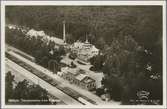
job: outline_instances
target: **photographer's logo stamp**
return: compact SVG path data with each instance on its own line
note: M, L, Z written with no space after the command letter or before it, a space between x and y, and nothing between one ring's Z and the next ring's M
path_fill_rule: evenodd
M140 100L144 99L148 99L150 92L148 92L143 90L138 92L137 91L137 95Z

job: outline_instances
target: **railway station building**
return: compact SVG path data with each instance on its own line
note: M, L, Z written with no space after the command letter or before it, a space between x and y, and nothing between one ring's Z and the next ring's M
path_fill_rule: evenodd
M83 73L83 71L78 70L80 69L76 69L65 67L61 69L61 72L58 72L58 75L64 79L67 80L72 84L74 84L82 88L89 90L96 88L95 80L90 77L87 75Z

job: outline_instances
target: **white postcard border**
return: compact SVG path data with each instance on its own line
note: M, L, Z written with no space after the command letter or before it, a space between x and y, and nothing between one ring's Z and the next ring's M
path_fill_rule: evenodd
M165 108L166 106L166 5L165 1L2 1L1 8L1 102L2 102L1 106L4 108L36 108L34 109L41 108ZM83 6L92 5L90 6L96 5L101 6L99 5L115 6L128 5L132 6L137 5L159 5L163 6L163 47L163 105L118 105L120 106L112 105L87 105L83 106L79 105L78 106L72 105L33 105L5 105L5 99L4 101L5 95L5 72L4 74L5 68L5 45L5 6L8 5L53 5L59 6L70 5L78 6L77 5Z

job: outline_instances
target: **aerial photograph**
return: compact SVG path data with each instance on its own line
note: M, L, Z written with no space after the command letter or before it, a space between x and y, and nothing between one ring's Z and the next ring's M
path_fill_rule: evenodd
M163 105L163 14L163 9L161 5L152 6L154 5L122 6L115 6L107 5L95 6L87 5L89 6L57 5L47 5L43 6L31 5L7 5L5 8L5 46L5 63L4 61L5 69L4 75L5 85L5 99L5 105L49 105L53 106L62 105L105 105L109 106L142 105Z

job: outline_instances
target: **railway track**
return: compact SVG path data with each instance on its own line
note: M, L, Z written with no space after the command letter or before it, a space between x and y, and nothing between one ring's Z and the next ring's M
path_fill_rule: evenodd
M6 57L8 58L22 67L35 75L47 82L58 89L70 96L84 105L93 104L93 105L97 105L96 102L95 102L92 100L83 95L80 94L76 91L68 87L63 87L58 84L62 84L60 82L52 78L40 71L36 69L32 66L18 59L11 54L7 52L5 52Z

